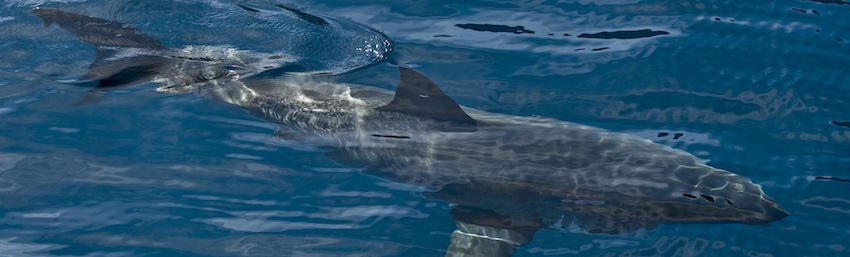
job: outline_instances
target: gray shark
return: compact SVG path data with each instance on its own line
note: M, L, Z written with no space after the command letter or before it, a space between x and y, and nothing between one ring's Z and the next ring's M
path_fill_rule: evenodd
M400 67L400 81L395 92L368 86L314 81L308 78L264 79L259 78L222 83L193 83L183 87L183 91L189 91L252 111L256 116L280 125L279 135L286 140L295 140L318 147L331 159L341 164L360 169L365 173L419 188L425 196L446 201L451 205L450 215L457 224L445 256L512 256L517 248L531 241L534 233L542 229L572 228L590 233L621 234L643 229L651 229L660 224L693 223L740 223L765 225L788 216L763 189L748 178L706 165L689 153L627 134L613 132L594 127L547 118L514 116L487 112L460 106L427 77L413 69ZM150 48L160 45L133 31L129 31L131 42L116 41L108 44L120 48L141 45ZM74 29L93 29L72 25L62 26L78 36L96 32L75 32ZM37 11L46 21L57 14ZM93 78L107 83L114 75ZM105 44L98 40L80 37L83 41ZM97 38L111 38L96 33ZM95 75L98 67L91 67Z
M736 223L767 224L785 217L789 214L778 207L777 203L748 178L706 165L689 153L627 134L611 132L599 128L547 118L503 115L460 106L427 77L412 69L400 67L401 79L395 93L368 86L303 81L261 80L224 87L211 87L197 90L202 95L253 111L259 117L281 124L289 139L307 142L323 150L328 157L344 165L360 168L367 173L397 182L421 187L426 196L447 201L452 205L451 215L459 228L452 234L447 256L511 256L518 246L528 243L535 232L541 229L573 226L590 233L620 234L653 227L662 223Z

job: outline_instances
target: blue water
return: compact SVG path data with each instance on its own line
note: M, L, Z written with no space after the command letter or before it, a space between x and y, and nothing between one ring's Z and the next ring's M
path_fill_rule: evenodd
M768 226L737 224L670 224L626 235L601 235L569 230L543 230L515 256L850 256L850 75L850 2L839 0L781 1L407 1L281 1L303 11L335 19L341 27L362 25L381 32L395 42L387 61L375 62L330 51L348 42L293 47L287 37L309 37L309 31L294 35L287 23L268 16L269 25L215 15L246 11L225 0L182 1L4 0L0 5L0 256L442 256L455 225L448 215L449 203L425 197L404 186L332 162L311 146L274 137L275 124L258 119L243 109L192 94L155 93L156 83L107 92L95 103L78 104L90 88L66 83L82 76L95 57L94 49L54 25L46 28L30 9L41 5L130 23L170 46L212 43L259 51L281 49L309 64L307 68L351 71L325 79L393 89L399 78L394 63L406 64L426 74L462 105L493 112L525 116L538 115L630 133L695 154L713 166L752 178L791 215ZM269 32L249 39L246 28Z

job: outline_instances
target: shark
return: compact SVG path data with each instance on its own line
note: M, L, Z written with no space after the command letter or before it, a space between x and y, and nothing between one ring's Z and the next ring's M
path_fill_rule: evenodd
M449 202L449 215L457 226L450 236L445 256L511 256L540 230L563 228L597 234L625 234L666 224L703 223L735 223L767 225L789 215L750 178L708 165L692 154L632 135L550 118L518 116L488 112L460 105L423 73L399 64L400 79L395 91L369 86L316 80L306 76L244 79L227 83L198 83L196 79L177 90L161 90L168 92L190 92L248 110L261 119L278 124L277 138L313 145L331 160L370 175L417 188L423 196ZM90 21L94 19L50 9L35 9L35 13L48 21L54 21L86 42L115 51L127 48L162 49L158 43L138 33L114 28L117 24L99 20L98 26L62 21L67 19ZM95 64L91 69L92 79L104 83L175 75L157 68L158 62L174 63L174 57L167 55L143 60L142 65L117 62L112 69L120 72L99 72ZM184 83L179 74L172 84ZM197 76L196 69L188 69L189 76Z
M343 165L359 168L365 173L421 188L425 196L451 203L450 217L457 223L446 256L511 256L518 247L530 242L535 232L542 229L572 227L589 233L622 234L653 228L659 224L694 223L741 223L766 225L790 215L756 184L746 177L706 165L692 154L628 134L608 131L600 128L542 117L526 117L492 113L461 106L422 73L406 67L399 67L400 81L395 92L363 85L322 82L271 80L198 90L201 95L252 111L256 116L280 124L279 134L284 134L287 140L297 140L318 147L331 159Z

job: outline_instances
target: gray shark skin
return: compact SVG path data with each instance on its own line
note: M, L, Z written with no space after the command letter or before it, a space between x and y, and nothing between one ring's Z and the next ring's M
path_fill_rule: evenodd
M789 215L748 178L703 164L691 154L627 134L617 133L594 127L547 118L514 116L487 112L460 106L423 74L409 68L399 67L401 79L395 92L362 85L316 82L304 77L289 77L285 79L228 79L243 74L231 67L232 63L209 59L199 59L164 48L162 44L126 24L50 9L37 8L32 11L48 24L55 23L98 48L98 58L109 65L92 64L88 79L104 84L129 85L152 78L165 84L159 91L174 92L192 92L252 111L258 117L278 124L288 140L296 140L316 146L331 159L341 164L361 169L365 173L420 188L425 196L451 202L451 217L457 224L445 256L511 256L517 248L531 241L535 232L541 229L566 227L591 233L618 234L653 228L659 224L694 223L741 223L766 225ZM295 13L318 26L325 26L320 18ZM209 83L224 78L231 83ZM130 58L122 58L120 53L128 51ZM176 65L196 68L172 69ZM256 10L247 6L239 6L248 11Z
M302 81L298 82L259 80L226 87L212 87L198 90L200 94L253 111L259 117L281 124L291 140L300 140L319 147L328 157L341 164L362 169L366 173L401 183L422 187L426 196L452 203L451 215L459 227L453 234L447 256L511 256L517 247L529 242L536 231L543 228L572 227L591 233L620 234L653 227L662 223L744 223L765 225L789 215L758 186L745 177L705 165L691 154L627 134L611 132L598 128L546 118L513 116L486 112L460 106L421 73L408 68L400 68L401 80L395 93L367 86Z

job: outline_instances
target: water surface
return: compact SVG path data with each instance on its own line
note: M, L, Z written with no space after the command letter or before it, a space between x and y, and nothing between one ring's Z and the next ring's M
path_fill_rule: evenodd
M385 34L395 42L391 62L407 64L429 76L460 104L488 111L522 116L538 115L630 133L695 154L713 166L743 175L758 183L792 215L769 226L734 224L665 225L628 235L599 235L576 231L539 231L515 256L840 256L850 254L850 199L850 76L846 75L850 53L850 3L839 1L468 1L315 1L279 2L347 24L362 24ZM297 44L284 39L310 34L269 23L248 31L250 21L217 17L241 11L230 1L81 1L11 0L0 5L0 217L0 256L441 256L455 225L448 216L448 203L424 197L414 189L364 174L331 161L309 145L274 137L277 126L236 107L190 94L154 93L155 83L109 92L98 103L78 105L90 88L61 82L80 78L94 59L94 49L55 26L46 28L30 10L36 6L52 7L130 23L172 47L196 44L223 44L259 51L285 50L315 67L354 67L336 62L339 53L331 52L347 42ZM325 79L393 89L398 81L396 67L386 62L371 65L366 61L353 65L361 68Z

